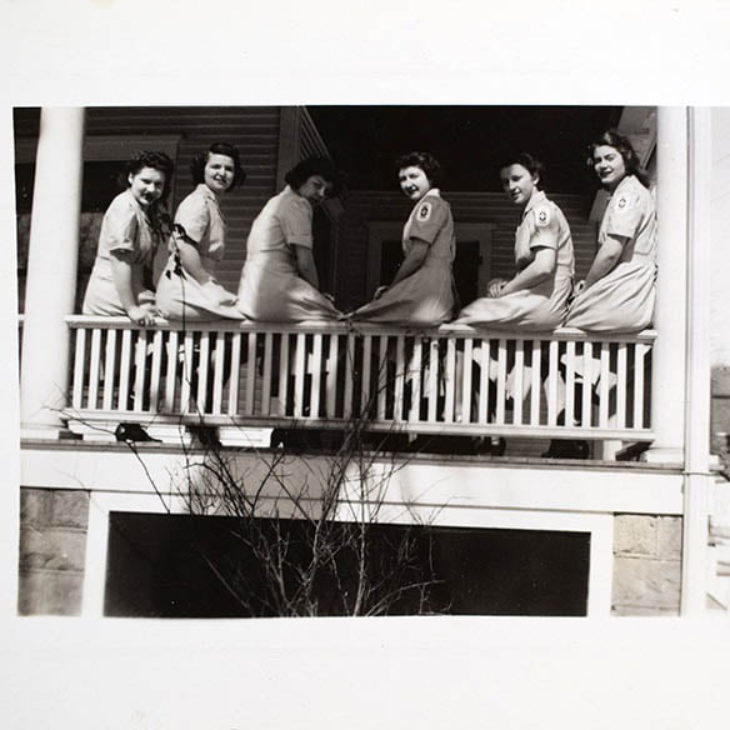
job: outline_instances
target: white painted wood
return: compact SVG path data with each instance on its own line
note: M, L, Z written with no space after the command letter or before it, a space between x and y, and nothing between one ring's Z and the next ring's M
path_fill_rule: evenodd
M303 404L304 398L305 370L306 348L306 336L302 333L296 335L294 355L294 409L293 414L295 418L302 418L304 414Z
M176 386L179 368L178 347L178 332L174 330L168 332L167 345L167 363L165 383L165 395L163 409L166 414L174 411Z
M310 402L310 413L313 418L319 417L321 390L322 368L323 336L320 332L313 335L313 350L311 360L311 372L312 382Z
M326 388L326 416L334 419L335 415L337 388L338 363L339 353L339 338L336 334L329 337L329 351L327 359Z
M540 340L536 339L532 341L532 370L531 397L530 420L530 425L537 426L540 422L540 411L541 389L540 379L541 369L542 345Z
M213 389L212 406L211 411L215 414L220 414L222 410L223 375L225 363L225 335L222 331L215 334L215 344L213 352Z
M162 362L163 342L163 331L157 330L152 333L152 356L150 380L150 409L154 414L158 409Z
M264 336L264 353L262 383L262 414L266 416L270 415L271 411L271 393L272 379L273 357L273 339L274 335L270 332L266 332Z
M122 334L122 344L120 364L120 378L118 408L121 411L128 411L127 401L129 394L129 381L131 370L132 347L131 343L132 333L130 329L125 329Z
M210 332L199 332L199 357L197 360L197 391L196 398L197 414L201 415L207 412L209 405L206 405L209 376L210 364L211 359L210 352Z

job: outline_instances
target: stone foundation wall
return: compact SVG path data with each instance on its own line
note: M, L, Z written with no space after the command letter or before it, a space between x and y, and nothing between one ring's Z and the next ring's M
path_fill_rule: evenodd
M60 615L79 615L81 611L82 588L89 506L89 492L21 488L20 552L18 610L19 615L55 614Z
M647 616L678 615L680 605L682 522L680 517L637 515L616 515L614 523L614 565L612 603L612 614L623 616Z

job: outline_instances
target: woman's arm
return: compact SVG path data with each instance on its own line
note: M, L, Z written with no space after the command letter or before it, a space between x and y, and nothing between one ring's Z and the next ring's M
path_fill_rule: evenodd
M613 234L609 234L600 247L580 290L586 289L592 285L612 271L618 263L623 252L627 238Z
M144 325L153 324L155 319L154 312L150 305L139 305L134 294L132 285L133 273L133 265L129 259L129 251L120 250L112 251L111 260L112 271L115 287L123 307L131 320L136 323Z
M499 296L503 296L515 292L540 284L554 274L557 260L557 253L555 249L544 247L536 247L532 249L535 253L534 260L502 287Z
M182 268L202 286L213 279L203 266L201 260L199 253L195 246L183 240L179 235L175 235L175 241L177 245L180 257L180 261Z
M393 286L411 275L421 268L428 254L429 246L427 242L417 238L411 238L411 244L404 260L397 271L391 284Z
M305 280L316 289L319 289L319 284L318 275L315 263L312 249L302 245L292 244L296 253L298 275Z

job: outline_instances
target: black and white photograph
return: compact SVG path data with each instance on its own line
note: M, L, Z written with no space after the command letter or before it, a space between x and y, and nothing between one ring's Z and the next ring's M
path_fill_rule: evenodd
M307 728L484 724L496 727L711 728L726 713L719 683L730 656L730 338L726 232L730 216L730 97L698 71L697 40L705 37L704 61L716 61L723 10L654 4L664 40L647 37L640 54L617 14L574 29L581 49L552 55L537 16L505 11L503 35L479 76L476 29L450 20L449 49L430 46L415 7L404 8L368 55L359 6L325 44L327 9L299 30L289 3L270 12L266 36L237 35L230 22L247 14L217 1L173 32L154 33L160 7L140 30L131 9L100 1L78 4L74 33L48 36L47 63L32 55L4 81L2 221L7 242L3 271L7 474L2 587L7 727L135 728ZM119 32L105 57L100 39L82 33L120 16ZM12 27L37 39L27 9L5 2ZM558 3L551 21L567 36L568 4ZM685 66L666 48L683 37ZM50 64L65 55L56 89ZM617 72L636 76L625 88L608 70ZM386 45L400 30L408 49Z

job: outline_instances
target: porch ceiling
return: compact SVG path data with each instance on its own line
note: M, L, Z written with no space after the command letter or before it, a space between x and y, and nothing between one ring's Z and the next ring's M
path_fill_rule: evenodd
M452 191L500 191L496 169L507 155L526 150L539 157L546 166L546 187L549 191L567 193L593 193L594 187L585 167L585 148L593 136L618 123L622 107L514 106L309 106L309 111L336 162L348 174L348 185L351 189L390 190L394 188L393 162L399 155L412 150L430 151L439 159L445 170L443 188Z

